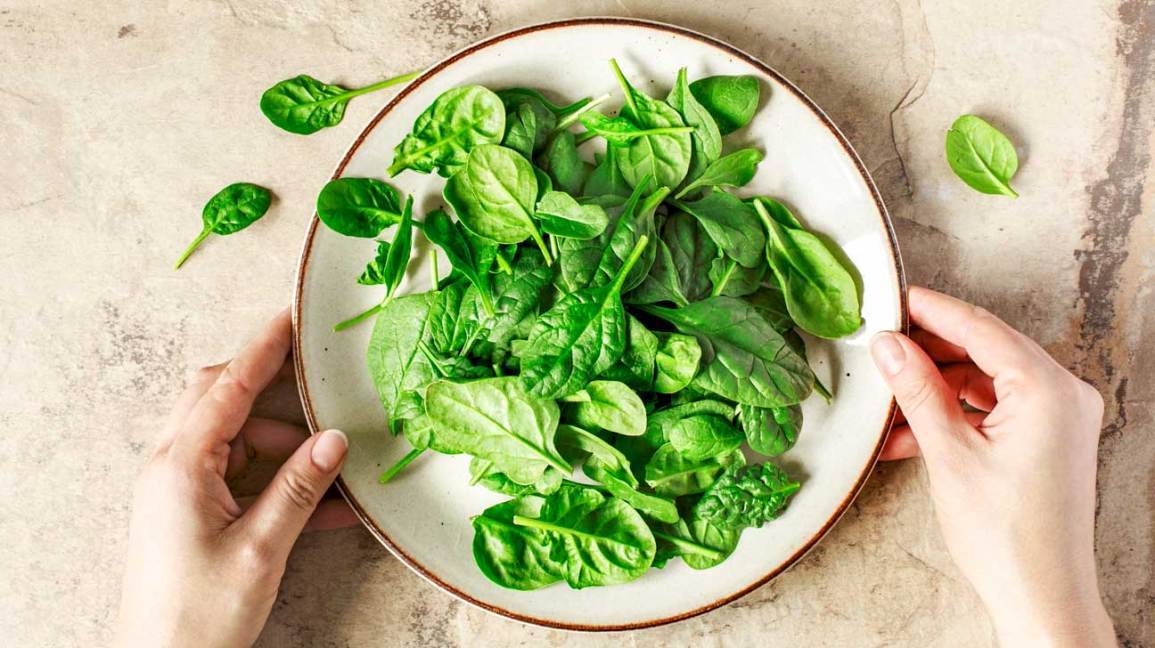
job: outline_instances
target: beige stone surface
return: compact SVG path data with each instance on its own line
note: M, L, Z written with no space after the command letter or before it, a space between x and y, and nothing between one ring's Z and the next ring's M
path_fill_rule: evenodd
M1151 405L1155 384L1155 167L1155 4L1150 0L947 0L727 2L545 2L484 0L137 2L0 2L0 535L0 646L106 645L115 612L133 478L149 453L154 432L192 368L228 358L240 341L290 300L296 260L314 195L359 127L388 99L383 93L356 100L340 127L303 139L269 127L257 109L259 93L272 82L301 72L354 85L423 66L474 40L527 23L572 15L626 15L670 21L721 37L761 57L811 94L843 128L879 182L897 226L910 279L982 303L1028 333L1101 389L1108 402L1099 475L1098 554L1104 596L1125 646L1155 646L1155 422ZM984 613L943 549L917 461L880 467L851 511L817 550L781 578L724 609L673 626L616 636L575 635L508 622L462 604L411 574L361 529L314 534L300 541L261 646L644 645L984 646L993 643ZM1018 201L978 195L954 179L942 157L942 134L956 115L978 111L1004 129L1021 148ZM179 274L169 266L197 229L200 206L220 186L243 179L274 187L279 197L268 216L245 233L209 241Z

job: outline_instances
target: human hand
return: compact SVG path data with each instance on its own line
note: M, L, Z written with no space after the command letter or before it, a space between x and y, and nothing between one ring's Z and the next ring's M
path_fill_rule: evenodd
M1104 404L1097 391L1055 362L1040 346L984 310L928 289L913 287L909 293L911 319L917 327L910 338L896 333L879 333L871 343L875 363L894 393L906 422L897 421L882 452L883 460L923 455L933 501L948 550L983 601L1002 645L1115 646L1115 634L1100 599L1093 551L1097 445ZM976 411L965 411L960 401L964 401Z
M357 522L343 500L321 500L344 462L348 440L334 429L312 437L296 426L268 419L248 418L255 399L282 371L290 346L290 319L287 311L279 315L229 363L200 370L178 402L160 435L155 453L137 481L128 546L128 555L115 646L236 646L253 644L272 609L290 550L302 529L343 527ZM252 453L263 459L285 461L269 485L252 501L234 498L226 480L244 471Z

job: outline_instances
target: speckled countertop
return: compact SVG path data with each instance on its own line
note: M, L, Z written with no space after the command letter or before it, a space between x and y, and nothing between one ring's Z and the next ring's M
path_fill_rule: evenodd
M1151 0L893 0L885 2L545 2L482 0L353 1L95 2L0 2L0 494L0 645L83 646L107 644L117 602L132 479L150 451L152 435L192 368L227 358L240 341L291 299L294 268L314 195L355 133L388 96L374 95L352 103L343 126L305 139L269 128L255 106L260 92L276 80L301 72L354 85L423 66L478 38L531 22L577 15L626 15L674 22L730 41L774 66L812 96L844 130L874 175L894 217L910 279L979 302L1040 340L1056 356L1099 387L1108 403L1099 474L1098 555L1104 596L1126 646L1155 646L1155 420L1155 296L1152 291L1155 233L1155 5ZM262 646L647 645L990 646L990 627L975 598L944 552L917 461L880 467L851 511L819 547L789 573L727 608L669 627L621 635L574 635L511 623L460 603L409 572L360 528L310 535L298 544ZM962 111L986 115L1021 145L1017 202L961 190L942 159L943 132ZM242 235L210 241L180 273L171 272L172 259L196 233L201 203L219 187L243 178L275 188L280 198L267 217Z

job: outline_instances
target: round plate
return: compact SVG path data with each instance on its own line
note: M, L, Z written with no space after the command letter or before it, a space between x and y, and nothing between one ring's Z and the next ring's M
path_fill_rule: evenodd
M379 472L409 451L405 441L384 432L384 414L367 371L365 357L371 324L334 334L333 324L374 304L382 290L354 283L375 248L371 240L342 237L313 221L304 242L294 306L295 358L302 398L311 430L341 428L350 437L350 452L338 485L367 528L400 560L442 589L484 609L529 623L578 630L616 630L652 626L691 617L732 601L774 578L814 546L852 502L873 467L895 409L868 356L867 343L876 331L905 329L905 283L896 243L884 206L864 166L841 133L811 100L769 66L725 43L680 27L628 19L590 18L530 26L482 41L437 63L397 95L358 136L332 176L382 177L396 146L417 117L442 91L463 84L537 87L566 100L612 92L611 107L622 101L608 61L616 57L627 76L651 96L664 97L680 66L687 66L690 79L712 74L754 75L763 81L763 105L750 126L727 138L727 145L755 145L767 153L754 181L740 193L772 195L788 203L808 226L838 243L862 275L864 329L838 342L807 340L816 373L837 394L831 405L812 397L804 405L805 427L796 446L780 460L804 485L781 518L760 529L747 530L732 557L712 570L694 571L677 560L627 585L579 590L559 584L529 593L504 589L487 580L472 560L470 518L505 497L468 484L468 457L427 454L387 485L377 484ZM389 180L405 194L414 194L416 214L441 205L442 178L409 171ZM431 276L428 249L417 244L404 289L427 291Z

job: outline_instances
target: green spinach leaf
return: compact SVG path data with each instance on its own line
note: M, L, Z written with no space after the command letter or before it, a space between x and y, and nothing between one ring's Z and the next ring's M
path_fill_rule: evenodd
M860 304L856 285L850 273L820 239L807 231L783 226L769 215L761 201L753 203L771 236L767 254L770 266L782 290L791 318L804 330L819 337L836 338L851 334L861 326Z
M677 309L671 309L649 305L642 309L673 324L684 333L694 335L702 346L704 365L694 380L693 385L737 402L765 407L785 406L800 402L810 394L814 383L814 375L804 359L788 346L782 336L769 325L750 304L738 299L727 297L712 297Z
M1018 159L1014 146L1006 136L983 119L973 115L963 115L955 121L946 136L946 156L951 169L968 185L981 193L1003 195L1013 197L1019 196L1008 184L1018 170Z
M722 140L718 125L710 113L694 96L689 87L685 68L680 68L675 83L667 99L667 103L681 115L685 123L693 128L692 141L692 155L687 177L693 179L701 175L704 170L721 156Z
M696 218L716 245L730 258L747 268L753 268L763 263L766 235L759 223L756 211L748 204L729 193L716 189L711 191L699 200L692 202L675 202L676 206Z
M540 513L544 498L536 496L527 496L494 505L473 519L474 536L472 546L475 562L486 577L502 587L525 591L538 589L562 580L566 573L566 557L545 530L514 524L514 517L536 518Z
M464 164L473 148L483 144L495 144L501 141L505 132L505 110L501 100L495 93L481 86L469 85L450 89L440 95L416 120L412 130L395 149L394 159L387 172L392 177L407 168L426 174L436 170L442 175L448 177Z
M221 190L208 201L202 211L203 229L181 255L173 268L178 270L188 258L210 234L227 235L243 230L265 214L271 202L272 196L268 189L250 183L234 183Z
M391 186L379 180L371 178L338 178L327 183L318 196L316 206L318 216L323 223L335 232L348 236L370 238L377 236L386 228L401 221L402 213L402 202L399 193Z
M643 253L648 240L643 236L613 280L608 284L571 293L561 299L535 322L522 358L521 377L529 392L542 398L558 398L581 390L590 379L613 366L621 357L625 342L625 313L620 300L620 293L626 277Z
M570 404L569 408L577 425L586 428L603 430L628 436L638 436L644 434L646 427L646 414L645 407L637 393L621 382L605 380L593 380L583 389L561 399Z
M503 244L514 244L532 238L549 264L550 255L533 218L537 195L537 182L531 164L511 149L496 145L482 144L473 149L461 170L450 178L444 189L444 196L467 228L478 235Z
M490 277L489 272L497 250L494 245L472 234L459 222L454 222L443 210L434 210L427 215L424 221L422 231L428 240L441 248L445 253L455 271L462 275L475 287L486 313L492 315L494 311Z
M608 216L603 208L595 204L580 204L569 194L559 191L549 191L538 201L536 215L541 224L541 229L549 234L560 237L589 240L599 236L608 226Z
M292 133L306 135L328 127L334 126L342 121L347 103L355 97L409 81L418 76L421 71L417 71L387 79L359 89L347 89L337 85L324 83L307 75L301 75L279 82L264 92L260 100L260 110L275 126Z
M760 99L760 83L754 76L711 76L696 81L690 84L690 91L715 119L722 135L729 134L749 123L757 109Z
M690 133L679 132L644 136L632 140L625 149L625 153L619 161L623 175L632 187L646 178L653 178L659 185L669 188L677 187L687 175L692 154L692 138ZM625 96L625 104L620 113L641 129L662 129L686 126L679 112L663 101L654 99L635 89L624 76L615 61L611 58L611 64Z
M386 283L385 274L385 265L390 247L390 243L386 241L378 241L377 250L374 259L367 264L364 270L357 280L358 284L370 286L373 285L382 285Z
M553 401L535 397L526 392L516 377L500 377L458 384L442 381L431 383L426 390L426 412L433 424L431 431L434 443L450 452L463 453L491 462L496 470L518 484L533 484L541 479L546 469L550 466L568 475L573 469L559 454L553 442L561 413Z
M627 313L627 341L620 361L601 375L603 379L620 381L635 390L649 390L653 387L656 357L658 352L659 338L636 318Z
M752 527L756 528L778 517L790 498L800 487L799 483L790 479L784 471L770 462L727 470L721 478L714 482L695 506L694 516L702 520L721 527L736 530Z
M421 393L434 378L434 372L423 354L419 353L418 344L429 337L428 317L432 295L424 293L404 296L394 300L382 308L372 330L367 353L368 370L385 411L387 426L396 433L394 423L399 420L413 418L423 412Z
M744 148L726 155L709 163L698 177L683 187L675 197L679 199L700 189L711 187L739 187L744 186L752 180L759 164L763 158L761 151L751 148Z
M788 451L794 445L801 430L803 419L803 414L800 406L792 405L787 407L761 408L748 405L739 405L738 419L751 449L763 455L776 456Z
M539 164L548 174L556 187L572 195L576 195L581 192L590 170L586 162L582 160L577 150L574 135L566 130L556 134L546 147L539 160Z
M744 435L729 424L727 420L715 415L697 415L681 419L669 429L669 443L685 460L696 461L729 454L738 449L744 440Z
M685 389L691 382L699 369L702 352L700 344L693 336L674 333L664 333L659 337L660 344L655 357L656 372L653 388L656 393L672 394Z

